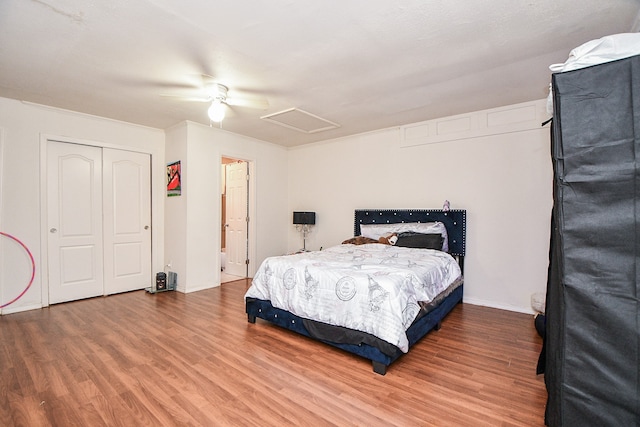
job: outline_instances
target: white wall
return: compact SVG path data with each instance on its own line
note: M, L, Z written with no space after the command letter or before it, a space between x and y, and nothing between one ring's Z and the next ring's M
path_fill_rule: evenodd
M105 147L130 149L150 153L152 160L152 208L153 212L152 233L152 268L156 271L161 270L164 257L164 223L163 192L165 179L164 160L164 131L72 112L24 103L0 97L0 127L3 138L2 159L0 166L0 180L2 200L0 204L0 224L4 232L12 234L24 242L33 254L36 264L36 274L34 282L25 296L1 311L7 313L41 307L47 294L46 273L42 268L43 262L41 240L42 234L40 186L40 149L42 138L52 136L59 140L67 140ZM9 239L0 236L0 305L10 301L22 291L27 284L31 275L31 265L27 255Z
M165 133L166 148L165 155L167 165L177 161L181 161L181 184L182 190L180 196L164 197L165 202L165 219L166 223L165 232L165 270L176 272L178 276L178 290L185 292L187 280L187 202L188 194L185 182L187 178L185 172L188 168L187 149L187 123L183 122L169 129Z
M287 243L287 195L285 190L287 185L287 150L283 147L234 134L217 128L187 122L167 131L167 162L182 160L182 196L167 198L167 222L166 263L172 262L171 270L178 273L178 289L187 293L220 285L221 209L221 165L223 156L244 160L250 163L250 211L249 233L250 237L249 256L249 276L253 274L265 257L286 253Z
M42 134L96 145L141 150L152 153L153 271L162 271L170 261L185 293L219 285L220 209L220 166L223 155L249 161L253 177L250 192L255 202L250 210L250 276L266 257L301 248L302 240L291 223L292 210L316 210L317 222L307 241L310 250L337 244L353 234L353 210L359 208L440 208L444 199L450 200L453 208L467 208L468 221L465 298L468 302L530 313L530 297L533 292L544 292L547 266L552 173L549 151L549 129L543 128L496 135L478 136L447 142L402 147L401 129L391 129L289 149L187 121L166 132L167 149L165 158L165 135L164 131L0 98L0 228L24 241L36 258L37 274L31 289L17 302L1 312L6 313L41 307L43 291L40 202L40 146ZM0 304L22 291L30 276L29 258L6 238L0 238ZM166 198L166 162L183 161L183 196Z
M353 235L353 210L360 208L441 208L445 199L450 200L452 208L467 209L467 256L465 262L465 302L524 312L532 312L530 301L532 292L545 292L548 257L549 226L552 203L552 172L550 156L549 127L485 136L467 132L464 139L428 144L401 147L401 129L391 129L308 145L290 150L289 163L289 217L294 210L317 211L316 225L307 240L307 248L314 249L336 245ZM301 235L289 224L289 251L301 247Z

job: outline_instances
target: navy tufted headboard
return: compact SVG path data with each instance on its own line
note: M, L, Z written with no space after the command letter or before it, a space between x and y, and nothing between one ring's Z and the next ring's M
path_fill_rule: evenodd
M440 221L446 226L448 236L449 252L453 255L464 257L466 246L466 210L451 210L447 211L432 209L434 210L410 210L402 209L394 210L388 209L384 210L374 209L360 209L355 210L354 231L354 236L360 236L360 224L410 223L415 222L422 222L420 223Z

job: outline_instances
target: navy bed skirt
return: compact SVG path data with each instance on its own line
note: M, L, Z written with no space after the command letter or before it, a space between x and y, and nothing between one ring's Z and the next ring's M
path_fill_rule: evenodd
M257 317L279 326L296 332L305 336L316 339L307 329L304 324L305 320L287 311L273 307L270 301L251 298L246 298L246 311L249 323L254 323ZM414 322L407 331L407 335L410 348L433 329L439 329L444 318L458 303L462 302L463 292L463 285L460 285L446 297L437 306ZM373 365L373 370L377 373L384 375L388 366L403 354L399 349L392 354L387 354L374 346L362 343L356 345L332 342L325 340L319 340L349 352L363 357L372 361Z

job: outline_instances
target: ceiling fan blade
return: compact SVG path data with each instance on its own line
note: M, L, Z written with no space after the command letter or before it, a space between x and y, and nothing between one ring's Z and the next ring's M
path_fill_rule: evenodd
M219 83L218 82L216 78L210 75L206 74L202 73L204 74L200 74L200 77L202 82L202 86L205 87L208 85L215 84Z
M166 94L160 94L161 97L169 98L173 98L179 100L185 101L206 102L211 102L211 98L209 97L203 97L178 95Z
M269 106L268 100L264 99L260 99L238 98L227 98L225 102L229 105L234 106L253 108L266 110Z

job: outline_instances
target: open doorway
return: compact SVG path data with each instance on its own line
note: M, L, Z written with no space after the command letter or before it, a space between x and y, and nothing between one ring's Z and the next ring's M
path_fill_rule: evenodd
M221 283L243 279L248 277L248 241L249 183L248 177L249 171L249 165L246 161L228 157L222 157L221 174L221 253Z

